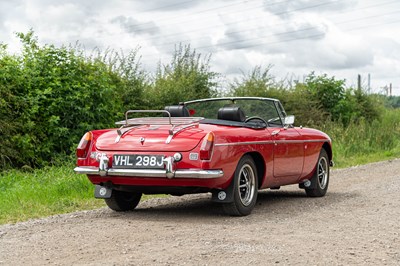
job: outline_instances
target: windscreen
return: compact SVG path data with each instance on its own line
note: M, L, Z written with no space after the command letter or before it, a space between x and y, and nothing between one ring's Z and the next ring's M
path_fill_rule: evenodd
M206 100L195 102L187 103L186 105L189 110L190 116L195 116L202 117L210 119L217 119L218 111L220 108L230 106L237 106L241 108L245 114L246 118L257 116L262 118L270 124L281 125L282 123L281 118L278 113L275 102L274 100L264 99L221 99L217 100Z

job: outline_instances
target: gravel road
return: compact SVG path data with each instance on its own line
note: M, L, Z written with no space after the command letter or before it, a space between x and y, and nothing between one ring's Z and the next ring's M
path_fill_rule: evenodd
M332 171L330 187L325 198L307 198L304 192L295 186L289 186L277 191L268 190L260 192L257 205L252 214L246 217L229 217L224 215L218 205L209 201L210 195L194 195L156 199L141 202L136 211L128 213L116 213L106 208L62 215L10 225L0 226L0 265L273 265L400 265L400 159Z

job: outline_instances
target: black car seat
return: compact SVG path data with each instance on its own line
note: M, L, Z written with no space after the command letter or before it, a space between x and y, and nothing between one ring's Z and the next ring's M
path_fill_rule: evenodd
M163 109L167 111L171 114L171 117L188 117L190 116L189 111L187 107L183 105L177 105L173 106L167 106ZM168 116L165 112L164 115L164 116Z
M231 121L244 122L246 118L244 113L242 109L240 107L236 106L227 106L223 107L218 110L218 114L217 118L221 120L227 120Z

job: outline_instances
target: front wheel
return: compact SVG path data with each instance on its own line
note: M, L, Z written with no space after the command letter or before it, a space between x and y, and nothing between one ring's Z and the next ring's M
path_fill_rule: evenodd
M223 206L225 212L230 215L235 216L245 216L250 214L254 207L256 203L258 191L258 181L257 170L254 161L251 156L246 155L241 158L236 168L233 181L234 183L232 187L233 191L233 202L229 203L225 203Z
M325 149L322 149L320 153L319 157L314 174L311 180L312 186L312 188L306 188L305 191L308 197L321 197L325 195L328 189L330 172L329 158Z
M142 194L140 193L136 193L123 191L113 190L110 198L106 198L105 201L109 208L115 211L130 211L136 208L140 201Z

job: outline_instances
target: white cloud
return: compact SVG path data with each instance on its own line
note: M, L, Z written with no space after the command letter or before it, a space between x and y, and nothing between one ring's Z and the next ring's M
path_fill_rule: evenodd
M318 13L325 12L329 13L341 11L353 6L357 3L357 0L348 0L344 1L330 0L326 1L312 0L293 0L289 1L273 0L264 0L264 9L269 12L284 19L290 19L294 14L303 13Z
M134 35L139 35L143 34L154 35L160 32L160 30L158 26L152 21L147 21L145 22L137 20L135 18L124 16L118 16L114 18L109 22L119 24L126 32L131 34Z

